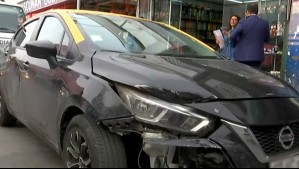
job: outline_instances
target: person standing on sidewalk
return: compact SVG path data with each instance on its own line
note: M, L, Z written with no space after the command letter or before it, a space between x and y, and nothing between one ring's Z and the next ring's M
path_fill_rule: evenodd
M221 54L226 57L226 58L230 60L234 60L234 56L233 56L235 48L235 46L230 39L229 36L233 29L235 29L237 25L240 20L240 16L236 15L233 15L230 17L229 26L228 28L221 28L223 35L224 42L224 46L221 50ZM219 42L217 39L216 42L219 46Z
M235 60L247 65L257 68L260 68L262 62L264 58L264 43L270 41L270 35L269 31L270 29L268 21L264 20L257 16L258 12L258 4L254 4L247 7L246 14L246 19L241 20L235 29L231 32L230 39L236 44L235 48L234 57Z

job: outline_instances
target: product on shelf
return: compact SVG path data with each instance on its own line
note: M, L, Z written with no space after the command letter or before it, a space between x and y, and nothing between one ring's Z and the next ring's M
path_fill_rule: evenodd
M218 46L213 44L215 44L215 38L213 34L213 31L219 29L222 25L222 15L223 11L218 11L215 9L198 4L198 5L187 4L185 3L182 8L181 29L187 33L195 37L211 46L211 47L215 48Z

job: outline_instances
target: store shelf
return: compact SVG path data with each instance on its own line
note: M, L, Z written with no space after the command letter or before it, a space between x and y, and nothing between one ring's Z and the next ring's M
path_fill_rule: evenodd
M208 8L206 9L202 7L198 7L184 4L182 8L181 29L186 32L204 42L209 43L215 43L215 39L213 33L213 31L219 29L222 25L222 11L216 11L212 9Z

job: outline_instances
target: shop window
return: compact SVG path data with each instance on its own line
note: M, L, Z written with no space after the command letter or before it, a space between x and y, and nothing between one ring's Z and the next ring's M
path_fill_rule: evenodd
M245 14L247 6L253 3L257 3L259 6L259 16L264 19L268 21L270 25L268 26L270 27L269 34L271 35L270 42L264 45L264 50L265 58L262 64L262 69L269 72L273 71L274 72L281 70L282 55L283 45L284 44L283 40L284 26L286 25L287 13L288 0L260 0L256 1L246 0L235 0L233 1L224 1L223 14L224 14L223 19L223 25L221 26L227 27L229 22L230 15L239 15L242 19L245 18Z
M169 24L169 20L170 6L170 1L166 0L154 0L154 7L153 18L152 16L153 20L160 22L164 22L163 23Z
M136 16L137 4L138 1L136 0L87 0L82 2L82 9L86 10L90 10L106 12L121 14L133 16Z
M151 8L150 10L151 4L150 6L151 0L139 0L139 12L138 17L147 19L151 19L151 15L150 17L151 11L150 13Z
M223 6L219 4L213 3L202 3L204 2L198 3L190 3L190 1L184 1L182 8L181 27L179 28L185 32L191 35L204 42L210 46L215 49L218 49L218 45L214 42L216 41L214 36L213 31L219 29L222 25L222 17L224 12L223 11Z
M267 0L265 1L260 3L260 5L259 16L268 21L270 25L270 31L269 29L270 37L271 37L269 43L265 44L264 48L265 54L265 59L263 63L263 69L270 72L271 71L280 71L281 67L282 57L283 43L284 45L283 38L284 28L285 28L287 17L287 9L288 1L286 0Z

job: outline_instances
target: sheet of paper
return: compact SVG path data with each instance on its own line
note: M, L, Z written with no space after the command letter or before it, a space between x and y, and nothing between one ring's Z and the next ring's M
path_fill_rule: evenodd
M216 41L220 42L218 44L221 50L224 46L224 40L223 35L221 31L222 30L217 30L213 31L213 32L216 39Z

